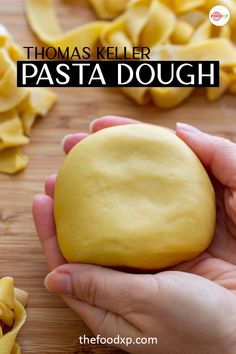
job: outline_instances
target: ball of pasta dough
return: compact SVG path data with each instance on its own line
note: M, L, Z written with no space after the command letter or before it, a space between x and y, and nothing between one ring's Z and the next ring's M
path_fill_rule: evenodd
M173 265L193 258L207 248L213 236L215 223L215 197L213 188L205 170L197 157L187 145L172 132L164 128L145 124L134 124L108 128L93 134L73 148L66 158L59 172L56 184L55 197L55 219L59 246L67 261L89 263L107 266L118 266L142 269L157 269Z

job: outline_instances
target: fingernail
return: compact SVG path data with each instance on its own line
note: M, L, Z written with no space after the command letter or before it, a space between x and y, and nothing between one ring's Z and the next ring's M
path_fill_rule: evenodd
M72 282L70 274L61 272L54 272L56 271L49 273L44 280L44 284L47 290L49 290L51 292L59 293L61 294L72 295Z
M179 122L176 124L177 130L181 130L189 133L199 133L200 131L200 130L196 128L191 125Z
M33 198L33 202L34 201L41 199L44 199L45 195L46 194L40 193L36 194Z
M93 120L92 120L89 125L89 132L92 133L93 131L93 127L94 125L97 121L98 120L101 118L97 118Z
M64 147L66 140L72 136L72 134L69 134L65 136L64 137L61 142L61 146L63 150L64 148Z

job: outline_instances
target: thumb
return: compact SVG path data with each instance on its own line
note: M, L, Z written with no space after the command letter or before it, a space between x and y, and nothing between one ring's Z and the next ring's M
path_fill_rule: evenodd
M134 311L134 304L139 304L143 302L144 298L149 298L150 294L150 283L147 275L130 274L94 265L80 264L66 264L57 268L46 277L45 281L45 285L48 290L63 295L68 295L88 304L117 314L125 317L126 313Z
M176 129L176 133L197 155L201 161L204 165L219 182L228 187L233 189L236 188L236 144L235 144L229 140L219 137L214 136L204 133L192 126L185 124L181 123L177 123Z
M125 285L126 279L122 285L122 278L119 289L118 283L121 273L99 267L87 265L67 264L57 268L46 277L45 284L48 290L61 294L64 301L86 324L96 337L96 343L99 344L99 337L117 338L118 335L122 338L129 336L129 343L132 349L132 344L137 336L142 337L142 332L134 326L127 320L115 312L122 311L120 305L123 300L120 296L122 287ZM127 344L123 341L114 342L113 345L125 350ZM86 344L88 339L83 338L87 336L82 336L82 339L87 341L80 344ZM114 309L110 311L103 308ZM111 285L111 283L114 277L114 281ZM124 290L123 295L127 293ZM78 339L81 340L81 335Z

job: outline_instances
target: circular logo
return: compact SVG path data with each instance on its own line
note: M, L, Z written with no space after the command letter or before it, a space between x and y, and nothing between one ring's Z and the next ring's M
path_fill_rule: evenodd
M224 6L216 6L212 8L209 14L209 18L211 23L216 26L223 26L227 24L229 22L230 18L230 13L228 9Z

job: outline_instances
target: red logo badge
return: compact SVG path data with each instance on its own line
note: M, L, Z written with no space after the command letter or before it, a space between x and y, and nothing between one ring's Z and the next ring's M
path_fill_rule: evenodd
M218 11L214 11L216 12L213 12L211 16L214 21L220 21L221 17L222 19L222 14Z

